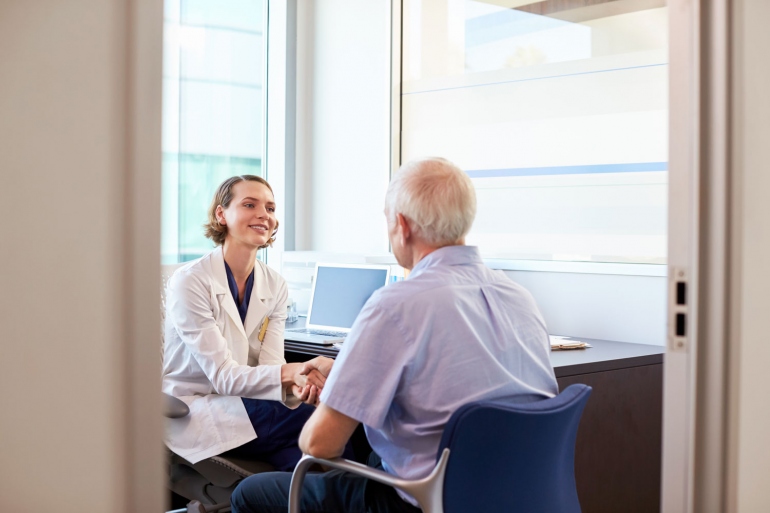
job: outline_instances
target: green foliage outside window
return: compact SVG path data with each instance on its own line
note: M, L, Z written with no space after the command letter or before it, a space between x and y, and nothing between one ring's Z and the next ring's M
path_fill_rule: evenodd
M213 245L203 234L203 226L207 219L207 212L216 189L220 183L231 176L247 174L263 176L261 159L224 156L177 154L165 153L163 159L164 187L176 189L176 195L171 191L164 191L164 198L177 198L176 202L168 201L163 203L164 230L178 230L178 237L170 237L166 240L178 240L178 247L163 248L163 263L170 263L187 261L198 258L212 249Z

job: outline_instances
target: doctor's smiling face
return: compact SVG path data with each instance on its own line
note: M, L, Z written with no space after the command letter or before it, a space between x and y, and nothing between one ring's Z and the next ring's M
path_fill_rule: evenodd
M233 199L225 209L220 204L217 214L218 220L227 227L226 241L259 248L265 246L270 239L276 227L277 222L275 216L276 207L272 191L262 183L251 181L243 181L233 185Z
M218 239L214 238L215 243L231 245L245 246L251 249L266 247L271 244L278 225L275 215L276 205L272 191L265 181L247 179L230 183L227 191L222 191L227 181L220 188L220 192L225 192L220 199L224 202L217 204L213 213L220 232Z

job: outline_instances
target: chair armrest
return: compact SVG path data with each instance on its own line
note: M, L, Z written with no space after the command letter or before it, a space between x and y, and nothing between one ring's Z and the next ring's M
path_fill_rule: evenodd
M187 416L190 412L188 405L179 399L170 395L163 393L164 401L164 416L170 418L179 418Z
M429 476L418 480L406 480L380 470L369 467L360 463L340 458L331 459L329 460L306 455L302 457L295 468L290 485L289 500L289 513L300 513L300 501L302 485L306 474L309 468L316 463L329 467L353 473L367 478L399 489L415 498L420 505L424 513L443 513L443 482L450 450L445 448L439 461Z

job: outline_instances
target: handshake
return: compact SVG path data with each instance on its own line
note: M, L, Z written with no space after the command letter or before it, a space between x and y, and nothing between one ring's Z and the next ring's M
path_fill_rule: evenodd
M333 359L321 356L317 357L304 363L291 364L287 364L293 366L293 382L290 387L293 395L303 402L315 406L319 405L320 394L327 377L331 371L334 361Z

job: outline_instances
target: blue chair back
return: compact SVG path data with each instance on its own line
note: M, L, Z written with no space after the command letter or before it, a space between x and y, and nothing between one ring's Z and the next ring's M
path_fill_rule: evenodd
M579 384L570 386L553 398L535 402L517 404L511 400L480 401L466 405L453 414L445 429L438 452L439 457L446 446L451 450L444 482L443 495L444 513L465 512L580 512L574 474L574 455L576 435L583 409L591 392L591 387Z

